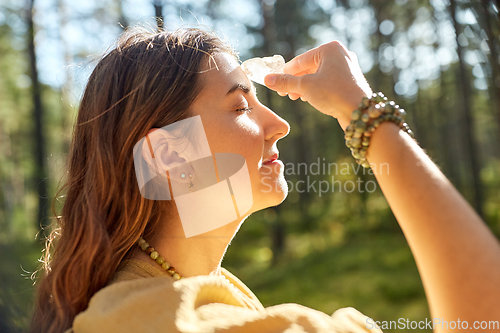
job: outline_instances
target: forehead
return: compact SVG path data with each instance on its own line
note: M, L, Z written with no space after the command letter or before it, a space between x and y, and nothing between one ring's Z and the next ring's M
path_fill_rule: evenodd
M216 53L209 57L208 58L205 64L206 68L209 72L214 71L220 72L222 74L228 74L241 66L239 64L234 56L226 52L222 52L220 53Z
M200 80L203 88L202 93L209 91L219 94L224 93L224 94L235 84L244 84L250 87L251 86L251 82L241 68L235 57L228 53L217 53L210 57L206 57L201 69Z

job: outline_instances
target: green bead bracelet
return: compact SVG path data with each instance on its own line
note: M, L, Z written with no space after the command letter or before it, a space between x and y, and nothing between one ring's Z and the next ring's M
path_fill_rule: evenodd
M400 108L394 101L388 101L387 96L386 98L382 92L374 93L370 98L364 96L358 108L352 112L350 124L346 127L345 134L346 145L351 151L352 155L356 160L356 162L365 168L369 168L370 166L366 158L366 154L370 143L370 139L374 131L379 127L382 122L389 121L396 124L413 138L415 136L405 121L406 115L405 110Z

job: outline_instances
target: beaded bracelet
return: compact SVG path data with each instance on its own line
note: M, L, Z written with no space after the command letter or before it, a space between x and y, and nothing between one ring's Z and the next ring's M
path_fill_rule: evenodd
M374 94L369 98L364 96L358 108L352 112L350 125L346 128L345 135L346 145L350 150L357 163L361 165L365 168L371 167L366 159L366 153L369 146L372 134L381 123L386 121L390 121L395 123L413 138L415 137L405 120L406 114L405 110L400 108L394 101L390 101L380 92Z

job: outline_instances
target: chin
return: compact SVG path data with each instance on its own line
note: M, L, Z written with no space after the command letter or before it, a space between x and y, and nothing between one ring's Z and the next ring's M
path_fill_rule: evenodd
M288 194L288 185L282 173L276 180L276 178L271 181L266 182L267 178L263 178L260 189L258 192L259 198L257 199L260 204L257 206L260 206L259 210L279 205L285 200Z
M275 192L275 195L278 202L274 205L277 205L281 203L285 200L288 195L288 185L284 177L285 176L280 176L277 183L278 185L277 187L279 190Z

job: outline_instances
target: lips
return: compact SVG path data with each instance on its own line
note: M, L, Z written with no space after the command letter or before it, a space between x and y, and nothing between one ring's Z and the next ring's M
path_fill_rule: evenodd
M264 160L263 164L268 164L272 163L277 160L279 156L278 155L276 152L274 155L273 155L269 158L265 160Z

